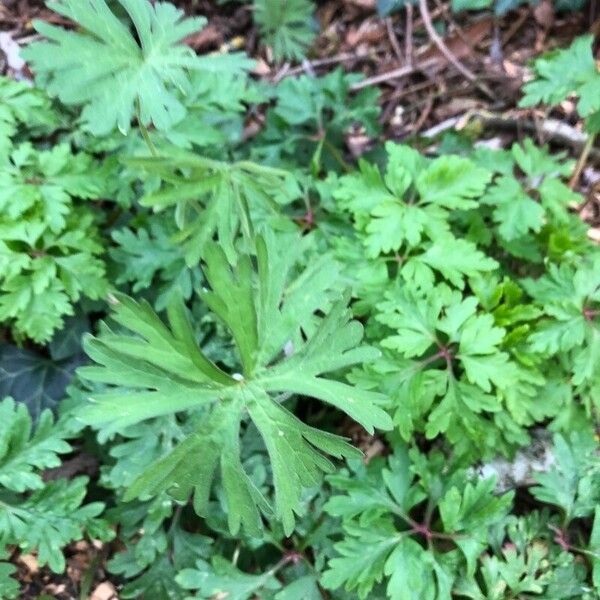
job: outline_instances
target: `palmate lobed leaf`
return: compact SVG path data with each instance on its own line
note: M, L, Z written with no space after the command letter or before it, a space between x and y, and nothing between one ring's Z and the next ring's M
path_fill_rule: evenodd
M593 35L577 37L569 48L553 51L537 59L534 64L536 78L524 86L524 96L521 102L521 106L533 106L540 103L553 104L558 104L573 93L579 97L578 109L581 116L586 117L594 116L600 109L600 72L595 62L592 49L593 43Z
M108 329L98 338L87 338L85 350L98 365L79 370L83 378L116 386L92 396L92 402L81 411L81 420L102 429L104 437L145 419L187 410L204 410L199 426L182 443L134 482L125 497L150 496L166 490L183 502L193 493L196 512L205 515L212 481L218 469L227 498L229 527L235 533L242 524L253 534L261 529L260 511L269 511L268 505L245 472L240 461L240 432L248 416L262 436L271 461L276 501L275 511L288 533L292 531L302 488L319 484L321 472L329 472L333 466L324 454L340 457L356 455L357 451L342 438L306 425L285 408L273 394L284 392L314 397L339 408L372 432L374 427L389 429L392 420L377 404L383 399L379 394L359 390L324 375L377 357L377 350L359 346L363 328L352 320L345 296L334 303L328 312L330 286L336 277L335 267L327 258L318 262L289 283L294 265L298 258L298 242L284 235L280 241L271 236L256 238L256 268L249 256L241 255L236 266L230 268L223 250L214 244L207 245L205 274L212 289L202 292L205 302L230 331L238 349L242 373L226 373L206 358L196 343L181 300L175 300L168 306L168 328L148 306L119 295L113 318L134 335L117 334ZM294 346L291 356L281 358L284 347ZM327 315L315 323L315 311L327 311Z
M278 215L279 203L286 203L300 193L294 178L285 171L264 166L248 161L230 163L211 159L186 151L169 147L165 156L129 159L128 165L142 169L151 176L160 175L162 183L158 189L144 195L141 200L141 205L151 207L156 213L174 205L176 211L177 237L184 250L186 264L191 267L197 265L204 251L204 246L217 234L230 263L236 260L234 241L241 228L249 236L252 228L249 206L253 207L252 218L256 220Z
M272 46L273 54L276 59L299 59L304 58L306 51L316 34L316 22L313 16L315 5L309 0L254 0L254 18L266 43Z
M166 2L153 3L136 0L118 0L135 27L135 36L109 7L105 0L56 0L48 3L50 8L80 25L83 31L68 31L41 21L34 21L35 28L49 40L32 43L23 52L24 58L29 61L50 95L56 96L67 105L84 105L82 116L85 127L95 135L107 134L116 127L124 133L128 133L133 116L137 116L144 125L153 124L158 130L167 130L184 118L186 111L183 99L190 86L189 70L236 69L249 67L249 61L233 57L205 61L194 54L191 48L179 43L183 38L200 30L206 22L204 18L184 18L183 11Z
M360 162L360 173L344 175L334 194L341 208L352 213L356 228L360 233L370 258L389 253L414 249L426 239L436 241L441 238L449 239L450 222L449 217L451 211L471 209L477 207L476 199L482 195L492 176L491 172L462 157L456 156L442 156L428 162L414 150L408 147L387 142L386 147L388 161L383 178L377 168L364 161ZM456 272L456 267L450 266L451 271Z

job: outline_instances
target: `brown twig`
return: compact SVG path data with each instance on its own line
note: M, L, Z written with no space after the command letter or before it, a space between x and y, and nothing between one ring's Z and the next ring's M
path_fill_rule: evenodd
M476 85L476 87L491 99L494 100L495 98L492 92L486 85L479 82L477 76L464 65L459 60L446 45L442 39L435 30L431 19L431 15L427 6L427 0L419 0L419 7L424 26L431 40L434 44L447 60L457 70L467 79Z
M441 0L435 0L437 7L441 10L444 17L450 24L452 26L452 30L456 32L457 37L462 41L469 50L473 53L475 52L475 48L472 42L468 37L464 31L456 22L452 17L447 5L442 3Z
M397 58L401 61L403 60L402 52L400 48L396 34L393 27L393 22L390 16L385 19L385 21L388 38L392 47Z
M333 56L304 62L300 65L293 68L286 69L285 72L276 75L279 81L286 77L293 76L307 72L307 67L314 69L320 67L328 66L352 61L367 60L375 58L372 53L360 53L355 52L351 53L343 53Z
M413 65L413 7L410 2L406 4L406 20L405 43L405 57L407 65Z
M432 138L450 129L459 128L472 119L479 121L485 128L516 132L520 131L533 136L541 129L547 142L551 142L558 145L567 146L582 154L585 147L589 143L589 138L568 124L552 119L547 119L538 124L532 119L526 119L521 116L513 117L506 115L480 110L474 110L460 116L450 118L424 132L421 136ZM600 165L600 149L595 148L592 143L586 156L596 164Z
M352 85L351 88L352 91L357 91L366 87L377 84L404 77L415 72L415 68L409 65L394 69L394 70L367 78Z
M513 23L502 37L502 45L505 46L514 36L521 28L527 19L530 14L529 10L523 10L518 17Z
M569 188L573 189L577 186L582 172L584 168L594 144L595 139L595 135L589 135L588 139L583 147L579 157L572 175L569 182Z
M430 95L427 99L425 106L422 112L413 127L412 134L413 135L419 134L418 133L425 123L430 114L434 104L435 95Z
M412 74L415 72L422 70L434 65L437 61L433 58L414 65L411 64L403 66L399 68L367 78L352 85L350 90L356 91L369 86L387 82L394 79L398 79Z

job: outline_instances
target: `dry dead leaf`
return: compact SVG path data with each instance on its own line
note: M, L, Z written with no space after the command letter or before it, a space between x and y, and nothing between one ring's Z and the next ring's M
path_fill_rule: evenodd
M457 115L461 115L469 111L482 107L482 103L475 98L467 97L454 97L443 103L435 110L436 121L442 121L450 117Z
M258 58L255 63L253 70L252 68L252 73L260 77L266 77L271 75L271 68L262 58Z
M474 24L462 30L462 35L454 33L444 38L444 42L447 47L454 56L459 59L467 57L472 54L472 48L475 47L491 34L493 22L491 18L475 22ZM430 71L436 72L446 67L447 63L447 59L435 45L433 45L419 56L419 62L424 63L431 59L436 59Z
M596 243L600 244L600 228L590 228L587 233L589 239Z
M205 50L211 48L217 48L223 44L223 34L216 26L209 24L202 30L186 38L185 43L197 51Z
M357 28L350 28L346 34L346 44L351 47L355 47L361 43L376 44L381 42L387 35L386 29L381 21L366 20Z
M39 571L39 564L36 556L29 554L24 554L19 556L19 562L23 564L28 570L31 575L36 575Z
M376 10L376 0L344 0L345 3L353 6L368 10Z
M541 2L534 7L533 11L534 17L536 21L539 25L545 29L550 29L553 25L555 21L555 14L552 0L541 0Z
M112 583L106 581L101 583L95 588L90 597L90 600L118 600L118 598L116 590Z

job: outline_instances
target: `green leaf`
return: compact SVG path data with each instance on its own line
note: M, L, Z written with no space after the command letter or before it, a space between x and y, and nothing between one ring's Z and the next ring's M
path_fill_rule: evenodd
M375 358L377 352L359 345L363 328L352 320L344 298L326 309L332 270L327 259L291 278L298 257L289 238L257 237L257 266L254 270L249 256L240 256L235 267L230 267L222 250L215 243L207 246L205 274L211 289L201 293L204 300L231 333L238 351L241 373L226 373L208 359L198 346L181 302L173 302L168 306L169 327L163 324L148 305L119 295L113 318L135 336L113 333L108 329L98 338L88 338L84 347L97 366L81 368L79 373L86 379L116 386L92 396L92 401L80 411L83 422L102 429L104 437L143 420L182 411L202 410L197 427L180 445L140 476L129 489L126 498L151 495L166 491L182 502L194 491L196 512L205 516L211 483L217 469L221 472L228 508L229 528L235 533L242 524L254 533L260 531L260 510L267 510L265 501L246 474L240 460L240 425L248 416L259 431L270 457L276 500L276 514L283 522L286 533L292 531L302 488L318 484L320 472L333 469L322 453L340 457L357 452L340 437L306 426L270 394L286 392L318 398L346 412L370 431L375 427L390 428L390 417L377 405L382 399L378 394L357 390L347 384L323 377L327 373ZM312 324L317 310L327 310L316 329ZM291 342L293 350L290 356L280 356Z
M140 576L129 581L125 584L119 594L121 598L136 600L142 597L152 598L154 600L185 600L190 596L180 586L175 583L176 571L174 567L170 562L168 558L163 556L154 561L150 568Z
M35 421L39 418L43 410L56 408L58 402L64 397L66 388L73 376L76 368L84 361L80 353L61 360L53 360L31 351L8 345L0 345L0 397L11 396L18 402L25 404Z
M356 228L366 247L368 256L372 257L397 251L406 246L412 248L418 246L424 236L434 242L432 253L436 253L435 244L439 238L449 240L449 212L458 209L468 209L476 206L475 198L481 196L491 178L491 173L468 160L457 156L443 156L427 163L415 150L387 142L386 147L388 162L384 179L376 169L364 162L360 163L361 174L346 175L340 179L340 186L334 193L343 208L353 213ZM456 269L449 268L447 274L456 280ZM437 263L437 256L430 259ZM479 263L484 259L478 257Z
M49 4L50 8L77 23L81 29L73 32L38 20L34 24L38 32L49 40L32 43L23 52L24 58L29 62L50 95L56 96L67 105L84 106L82 117L85 128L96 135L107 134L116 127L124 133L128 132L134 115L144 125L153 124L158 130L167 130L185 117L184 95L190 90L190 70L218 68L226 62L217 58L208 60L197 57L191 48L179 43L183 38L199 31L206 21L202 18L184 18L183 11L166 1L155 4L141 3L135 0L118 0L135 28L135 36L129 29L111 10L104 0L55 0Z
M24 404L17 404L10 398L5 398L0 404L0 420L4 424L0 436L0 485L7 489L17 492L40 489L44 487L43 481L37 470L57 467L61 462L58 454L68 453L71 449L70 445L65 441L66 433L57 426L54 426L51 413L47 411L41 412L35 431L33 431L31 418Z
M592 255L582 260L576 269L566 264L560 266L550 265L546 274L536 280L526 279L523 283L525 288L544 312L545 316L530 337L531 350L546 355L562 352L568 353L571 358L569 365L575 385L590 384L598 376L600 365L600 279L598 273L598 267L600 260L597 255Z
M17 597L21 587L18 581L13 576L17 570L15 566L9 563L4 562L0 562L0 597L1 597L7 600L11 600Z
M212 160L187 151L170 148L165 157L137 158L128 161L131 166L141 168L146 176L160 176L163 185L142 197L141 203L159 213L172 205L176 210L176 223L180 231L175 239L183 245L187 266L196 266L205 250L205 246L218 234L220 243L226 253L228 260L233 263L236 259L234 242L241 229L248 236L252 235L251 217L260 223L257 213L264 218L276 216L279 210L278 202L288 202L296 187L294 179L284 171L263 166L247 161L231 163Z
M488 8L491 8L493 4L493 0L452 0L452 10L455 12L459 12L465 10L480 10Z
M191 269L186 266L183 248L172 239L177 227L163 219L151 219L148 229L142 227L136 230L126 228L112 232L112 237L118 246L109 251L111 257L118 265L115 284L132 283L132 292L137 293L148 289L152 297L156 295L155 306L158 311L164 309L172 297L180 292L186 301L191 297L194 284L199 283L200 275L198 267Z
M529 375L527 370L521 372L507 353L500 349L506 338L506 329L495 326L493 315L478 312L478 302L474 296L463 298L461 293L442 286L428 290L426 297L407 288L390 290L385 295L385 301L378 304L375 319L392 330L391 335L386 329L380 333L382 346L391 350L389 356L370 367L375 377L369 387L383 391L390 396L396 422L400 425L403 438L409 439L415 427L423 428L427 437L432 438L443 432L455 443L469 439L480 444L487 444L498 435L498 425L485 419L501 415L502 398Z
M107 287L104 265L99 256L102 251L95 226L96 215L90 210L76 204L77 200L97 199L107 192L106 180L112 175L110 163L100 166L86 153L72 153L68 144L58 144L49 150L39 151L30 143L24 143L13 148L6 165L0 171L0 288L0 321L9 321L18 336L27 336L38 342L46 342L63 323L64 316L73 314L73 304L83 295L95 300L105 294Z
M307 575L297 579L275 594L274 600L295 600L301 596L304 600L322 600L322 594L318 584L317 576Z
M49 483L29 496L26 500L15 505L4 503L0 508L0 542L4 544L14 544L19 546L23 552L37 551L37 557L41 566L47 564L53 572L60 573L65 569L65 560L61 549L69 542L82 539L85 531L92 536L107 540L111 539L113 533L104 522L96 518L102 512L104 504L97 502L81 506L86 492L87 477L79 477L70 481L60 480Z
M442 156L432 161L425 171L420 174L416 181L416 186L421 196L423 204L437 204L451 210L458 209L468 209L477 206L473 199L481 196L492 176L487 170L477 166L467 159L456 156Z
M542 206L530 198L516 179L509 177L500 177L481 200L486 204L494 206L493 216L498 225L498 231L503 238L509 241L513 240L531 231L538 233L544 222L544 210Z
M418 256L417 260L426 264L438 271L456 287L464 288L464 277L472 277L482 272L493 271L499 266L495 260L487 256L477 249L475 245L466 240L460 240L449 236L435 241L423 254Z
M554 435L554 452L556 464L548 472L535 474L534 478L538 484L530 490L533 496L540 501L558 506L564 511L565 519L568 522L577 517L586 517L592 514L600 499L600 462L597 455L597 445L591 437L582 434L572 433L569 443L563 436L558 434Z
M392 551L400 542L401 538L388 521L383 521L374 526L363 528L349 525L346 529L347 537L341 542L336 545L336 550L341 556L329 560L329 569L321 576L321 584L328 589L335 589L342 586L348 591L355 591L360 599L366 598L374 585L382 580L384 574L385 566ZM369 552L365 555L364 548L369 547Z
M20 128L30 129L32 134L42 133L49 133L58 126L58 118L52 109L49 98L40 90L30 87L27 83L2 76L0 82L0 160L4 160L8 156L11 146L11 140Z
M573 93L579 97L578 110L582 117L588 117L600 110L600 97L598 93L600 84L600 74L592 53L593 36L589 35L578 36L569 48L552 52L537 59L534 64L536 78L524 86L525 95L521 101L521 106L531 106L541 103L556 105Z
M273 573L269 571L263 574L253 575L243 573L232 564L220 556L215 556L210 564L204 561L197 561L196 568L184 569L176 576L175 581L183 588L189 590L196 590L200 595L196 597L209 599L221 596L231 600L250 600L265 591L279 590L282 586Z
M254 17L265 43L271 46L276 59L300 59L304 57L308 47L315 37L317 27L313 15L315 7L310 0L287 0L283 3L278 0L254 0Z
M592 577L593 583L596 589L600 589L600 506L596 506L594 514L594 519L590 539L589 546L592 553L592 565L593 563Z
M332 496L325 506L326 512L343 520L344 538L333 546L339 555L330 560L320 582L328 589L343 587L349 592L355 591L360 599L370 597L376 584L386 580L387 597L398 600L450 599L456 573L464 569L473 574L479 557L485 547L490 527L504 519L511 505L512 494L494 497L495 480L467 482L464 471L459 471L440 454L427 457L397 444L393 455L388 460L388 468L383 468L384 462L378 458L367 465L352 465L353 472L328 477L334 489L344 492ZM422 512L417 509L426 500L428 514L439 511L444 542L444 549L435 544L440 532L434 532L430 516L421 524ZM424 536L428 546L421 545L416 536Z

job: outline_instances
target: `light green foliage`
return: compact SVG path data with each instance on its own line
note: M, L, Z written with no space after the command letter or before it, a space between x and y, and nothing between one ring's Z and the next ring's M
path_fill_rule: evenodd
M492 315L479 313L475 298L463 299L460 294L441 287L433 291L430 300L405 291L389 292L386 301L380 304L377 320L389 327L394 334L383 337L381 345L394 351L379 365L375 365L375 371L391 372L386 386L390 391L395 388L398 401L395 418L405 439L410 439L414 431L413 421L420 422L426 416L425 434L431 438L444 431L456 444L466 436L481 444L491 442L489 428L483 420L484 414L500 412L502 392L518 384L519 375L518 368L500 348L506 333L505 329L495 326ZM395 362L398 366L397 370L389 369Z
M82 119L85 128L97 135L107 134L116 127L125 134L129 131L132 119L136 117L143 125L153 124L158 130L168 130L186 116L185 96L191 89L190 70L218 71L222 68L247 66L248 62L234 57L199 59L190 48L180 43L183 38L200 30L205 23L203 18L183 19L183 12L168 2L152 4L135 0L118 0L135 27L136 37L103 0L56 0L48 4L53 10L75 21L82 27L82 31L74 32L36 20L36 29L49 40L31 44L22 55L31 63L40 83L44 85L50 95L56 96L67 105L83 106Z
M335 193L341 208L350 212L365 246L367 255L372 258L392 252L402 253L404 268L431 282L433 278L432 269L438 270L461 286L462 276L495 269L496 265L494 261L485 257L468 241L454 239L450 231L449 216L451 210L466 210L477 206L474 199L482 194L491 177L489 172L466 159L455 156L444 156L429 162L413 149L389 143L385 145L388 153L388 162L384 177L375 166L362 161L360 165L360 173L343 176ZM411 252L418 247L426 251L412 257Z
M150 288L157 293L155 305L158 310L165 308L173 294L179 293L186 300L191 297L193 285L199 278L198 269L191 269L187 267L181 247L173 243L172 238L175 232L169 221L150 220L148 229L141 226L136 232L128 228L114 231L111 236L118 246L110 250L110 256L120 266L115 283L120 285L131 282L133 294Z
M368 88L352 94L350 87L362 78L354 74L346 74L339 68L326 75L318 78L307 75L285 78L273 91L275 105L268 111L265 127L249 148L250 154L277 167L283 165L292 169L311 166L312 172L319 173L325 169L339 169L343 154L341 150L345 142L344 136L353 126L363 127L369 135L375 135L379 130L377 119L379 113L378 104L379 91L375 88Z
M0 320L11 323L17 335L29 337L39 342L48 341L54 331L62 325L64 316L73 314L72 304L82 297L99 298L106 292L107 284L104 275L104 264L98 257L103 249L98 241L92 212L76 201L102 197L109 171L99 167L91 157L83 153L74 154L66 143L57 145L50 150L39 151L29 143L24 143L13 148L7 163L0 168L0 288L3 292L0 298Z
M57 467L61 462L58 455L69 452L71 448L68 443L64 440L65 432L53 424L53 419L50 411L45 411L41 414L36 428L33 432L31 419L25 406L21 404L15 404L12 399L6 398L0 404L0 419L3 424L2 436L0 440L0 447L2 454L0 461L0 485L5 489L21 493L28 490L35 490L43 488L44 484L38 471L45 468Z
M256 272L249 256L241 255L235 268L229 266L224 252L214 244L207 245L205 275L212 289L201 294L207 305L229 329L237 347L241 373L226 373L204 356L197 345L182 303L174 301L168 306L169 328L165 327L148 306L123 297L118 298L113 319L142 338L106 331L100 338L87 340L86 351L101 366L81 368L80 373L87 379L131 388L97 393L80 414L84 422L102 428L105 436L137 422L180 411L203 410L205 415L197 427L181 444L134 482L126 497L133 498L168 491L179 501L185 501L193 490L195 511L205 515L211 481L219 464L228 503L230 529L236 533L242 523L253 533L260 529L259 507L267 511L266 502L246 474L239 459L240 423L247 413L262 436L271 460L276 497L276 512L288 533L292 530L302 488L319 483L318 473L333 468L320 452L340 457L352 455L354 449L340 438L305 425L279 403L271 394L291 392L315 397L341 409L372 431L374 427L389 428L389 418L377 405L379 395L356 390L346 384L320 376L378 356L375 350L359 346L363 328L351 319L344 300L334 303L315 330L314 311L327 309L329 288L336 278L335 266L325 257L290 281L297 258L294 239L286 239L286 250L271 236L257 239ZM287 344L292 348L290 357L280 357Z
M600 72L592 54L593 36L581 36L576 39L568 49L557 50L539 58L534 63L535 79L524 86L524 96L521 102L522 106L533 106L540 103L552 105L560 103L569 96L573 94L578 98L577 108L580 115L585 118L589 130L593 133L597 133L600 128Z
M329 569L320 580L329 588L344 587L359 597L384 597L401 600L468 598L475 600L504 600L508 597L593 599L595 593L586 582L586 570L581 561L564 549L569 543L558 521L546 512L533 511L523 516L508 515L512 502L512 493L501 495L493 493L493 480L476 479L436 451L426 456L395 443L395 452L387 460L377 459L367 466L352 464L352 472L329 477L335 493L326 504L327 513L342 519L345 537L334 546L338 554L329 560ZM592 533L589 552L585 547L581 550L590 556L593 565L597 564L597 541ZM575 442L569 451L583 451L582 441ZM587 457L591 448L588 440ZM564 452L557 446L557 454Z
M48 4L74 26L35 25L44 36L23 51L42 90L0 78L0 319L5 326L0 354L0 394L15 397L0 404L0 589L3 599L18 594L13 565L21 553L36 553L42 567L63 571L65 546L82 538L119 541L109 546L106 567L119 581L119 598L266 600L424 600L596 599L600 589L600 530L597 416L600 403L600 259L575 208L584 199L565 184L574 162L526 139L498 152L455 136L420 152L406 145L381 145L377 87L356 88L361 76L337 69L324 76L285 77L277 83L247 74L252 62L242 55L219 52L200 58L185 42L206 20L186 17L174 4L141 0L54 0ZM586 37L568 49L536 61L526 103L556 102L575 94L592 133L598 116L597 69ZM310 51L314 2L255 0L253 16L263 43L280 59L298 59ZM60 456L82 452L96 458L87 504L87 477L61 478ZM366 134L368 158L351 164ZM405 7L409 2L378 2L380 12ZM72 370L83 362L81 336L89 359L71 382ZM462 1L453 8L480 8L490 3ZM516 5L513 0L493 2L497 13ZM479 475L499 470L498 482ZM539 446L544 460L529 462ZM57 422L43 408L58 410Z
M580 435L573 433L569 444L561 435L554 436L554 450L556 463L553 469L546 473L535 474L535 478L538 484L531 491L533 496L542 502L557 506L563 511L565 523L569 522L575 518L588 517L593 514L600 500L600 458L597 453L597 445L594 439L585 435Z
M545 317L530 338L531 347L535 351L548 355L564 353L570 357L570 370L572 374L572 380L575 385L587 384L592 387L592 396L595 402L600 401L598 382L600 375L600 255L594 254L574 268L568 265L550 266L548 273L537 280L529 279L523 282L526 289L545 313Z
M147 173L160 175L161 183L159 189L151 189L141 198L141 204L159 212L171 207L175 207L175 221L180 231L176 238L184 250L186 263L190 266L197 265L206 245L216 233L229 260L234 261L235 252L234 242L241 229L247 236L252 234L252 216L256 222L278 220L280 204L287 204L299 193L296 182L284 171L259 165L248 161L229 163L213 160L183 151L171 150L169 157L135 159L131 162Z
M480 578L463 578L457 582L455 590L460 596L476 600L503 600L508 596L540 597L544 598L557 597L591 598L582 577L582 571L571 555L557 553L555 548L549 554L548 543L534 540L530 542L522 548L509 544L495 555L484 555L481 560Z
M595 252L585 238L585 227L569 213L569 205L581 201L559 178L569 174L572 166L526 140L506 151L475 150L472 159L449 155L429 161L408 147L388 144L385 173L363 160L359 171L328 182L339 206L351 215L355 239L364 245L368 259L352 250L353 238L337 241L337 255L355 286L357 312L368 315L367 337L387 350L382 358L351 375L353 381L387 394L398 427L405 441L422 432L431 439L443 433L458 452L491 452L527 440L524 428L551 416L561 428L577 404L589 412L597 401L596 304ZM548 255L547 274L536 282L527 280L519 286L519 263L510 255L536 263ZM554 273L565 272L561 280L567 287L566 297L553 301L544 283ZM544 345L545 336L560 336L561 327L573 345ZM563 372L572 372L571 384L558 383ZM576 261L582 264L580 277L574 278ZM579 281L580 292L573 290L573 281ZM557 364L556 355L569 357ZM564 308L551 308L557 302Z
M71 541L81 539L84 531L95 537L108 540L112 537L112 533L103 521L96 518L103 511L104 503L96 502L81 506L86 493L87 477L80 477L70 480L58 480L47 484L43 489L33 492L26 500L14 505L4 506L0 514L0 543L17 545L22 552L30 552L37 549L39 563L43 565L47 564L54 572L62 572L65 568L65 561L61 549Z
M554 221L558 225L564 226L569 220L567 209L570 203L578 203L579 195L571 191L558 177L569 175L573 163L564 160L564 155L551 156L543 149L536 147L530 139L526 139L522 144L514 144L509 155L505 155L506 162L502 161L492 170L497 170L498 174L489 190L482 198L482 202L493 207L492 218L498 226L498 233L503 244L510 252L510 242L524 243L530 233L538 234L548 222ZM523 178L517 178L513 175L514 169L519 169L523 174Z
M471 575L475 572L477 558L486 546L490 527L502 519L511 505L511 494L495 497L491 494L494 484L493 480L469 482L464 472L453 470L443 475L433 469L444 462L441 455L430 456L431 463L422 471L424 458L399 446L383 467L378 460L367 467L354 465L354 473L330 476L331 485L344 494L333 496L326 505L327 512L333 516L342 517L346 538L334 546L341 556L332 559L322 581L325 586L334 589L343 585L349 591L355 591L359 598L367 598L374 585L385 579L388 598L395 600L439 599L450 598L457 570L463 570ZM426 499L425 522L418 522L411 516ZM428 543L426 548L418 542L421 537Z
M67 433L64 424L55 424L49 411L43 412L34 431L31 419L24 405L17 405L8 397L0 403L0 415L3 425L0 441L0 551L13 544L24 552L36 551L40 565L48 564L53 571L62 572L66 566L62 549L69 541L81 539L84 531L93 536L108 540L112 536L104 522L96 518L102 512L104 504L97 502L81 506L86 493L87 478L81 476L70 481L58 480L44 483L40 470L60 465L58 454L69 452L71 448L65 441Z
M252 600L258 597L264 600L292 600L298 598L305 600L321 600L322 596L313 576L307 575L297 578L287 585L282 583L278 578L282 569L289 561L284 558L277 565L265 572L257 575L244 573L228 561L220 556L215 556L211 564L202 560L198 561L194 568L182 570L176 577L176 582L184 589L197 590L195 597L209 599L217 597L221 595L232 600Z
M185 589L198 589L200 598L212 598L216 595L225 595L233 600L250 600L260 593L262 598L271 597L268 590L278 590L282 586L275 577L275 573L269 572L257 575L250 575L242 573L232 565L220 557L215 557L214 562L210 565L203 561L198 562L195 568L183 570L179 573L176 579L177 583Z
M47 96L41 90L32 88L25 83L12 80L6 77L0 77L0 162L4 162L7 157L11 147L11 139L16 135L20 128L26 128L34 134L48 133L54 129L58 123L58 116L54 111Z
M187 113L186 117L167 130L159 133L169 142L183 148L188 149L194 146L205 149L209 152L213 153L240 141L243 136L244 120L247 104L266 102L267 95L251 80L245 77L241 70L245 65L244 60L239 60L239 68L233 60L229 69L225 63L221 69L194 71L190 77L190 89L186 92L185 101ZM209 60L223 60L223 55L206 59Z
M11 600L17 597L19 593L19 584L13 576L17 570L15 566L9 563L0 562L0 597Z
M264 42L272 48L273 54L277 60L286 59L300 59L304 57L307 48L315 37L317 27L317 23L313 16L315 7L311 0L254 0L253 9L254 18Z

